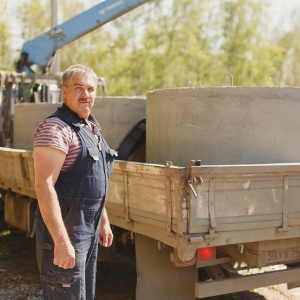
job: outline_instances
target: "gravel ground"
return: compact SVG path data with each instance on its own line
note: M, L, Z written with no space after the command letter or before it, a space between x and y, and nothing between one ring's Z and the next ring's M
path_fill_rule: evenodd
M42 295L41 290L35 257L35 244L33 240L25 236L22 232L7 228L1 233L0 240L0 299L8 299L21 300L29 299L33 300L37 299L41 299Z
M42 296L41 287L38 274L35 255L35 241L27 236L22 232L5 225L3 217L3 212L0 211L0 300L41 300ZM104 264L100 264L97 275L97 285L96 300L134 300L135 281L136 277L134 264L124 261L118 261L118 264L110 265L108 273L108 266ZM210 298L216 300L226 299L239 300L300 300L300 288L288 291L285 284L266 288L262 288L251 291Z

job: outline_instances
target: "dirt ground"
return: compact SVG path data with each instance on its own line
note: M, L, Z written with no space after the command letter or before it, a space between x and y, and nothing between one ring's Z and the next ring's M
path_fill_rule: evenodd
M4 222L3 211L0 211L0 300L38 300L42 299L41 285L40 285L35 256L35 241L27 236L22 232L7 226ZM120 261L113 265L100 264L98 270L96 300L134 300L136 275L134 265L130 262ZM243 300L300 300L300 289L295 289L292 291L288 291L285 284L266 288L262 288L251 291L217 297L213 297L214 300L226 299Z
M42 299L42 294L35 254L35 240L29 237L23 232L5 224L3 213L0 208L0 300L38 300ZM136 277L135 266L130 262L123 259L114 264L109 265L102 263L99 264L97 274L96 300L131 300L135 299L135 285Z

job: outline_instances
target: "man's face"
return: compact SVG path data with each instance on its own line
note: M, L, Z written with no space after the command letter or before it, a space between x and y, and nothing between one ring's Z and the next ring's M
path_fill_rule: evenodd
M96 93L96 84L95 80L91 75L89 76L82 74L76 74L72 77L68 86L64 86L63 89L64 98L64 102L73 112L77 113L80 118L87 119L94 104Z

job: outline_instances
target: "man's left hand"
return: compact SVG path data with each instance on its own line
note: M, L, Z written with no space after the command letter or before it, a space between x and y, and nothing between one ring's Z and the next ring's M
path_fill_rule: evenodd
M107 224L101 224L100 232L99 237L99 244L104 247L110 247L112 245L113 239L113 234L109 223L105 223Z

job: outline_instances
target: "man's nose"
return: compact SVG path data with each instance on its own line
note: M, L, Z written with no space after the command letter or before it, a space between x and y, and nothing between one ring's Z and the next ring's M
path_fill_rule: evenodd
M82 94L85 96L89 96L90 94L88 89L82 89Z

